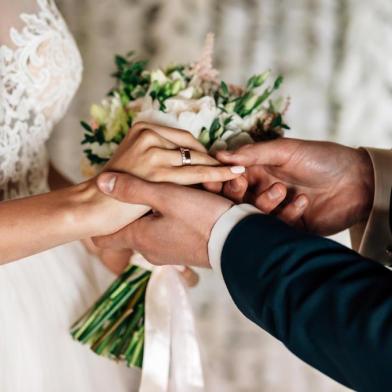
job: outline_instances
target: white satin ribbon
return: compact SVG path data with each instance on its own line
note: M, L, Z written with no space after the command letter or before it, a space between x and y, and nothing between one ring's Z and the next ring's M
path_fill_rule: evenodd
M171 266L154 267L139 255L133 257L132 262L144 268L152 269L152 275L147 288L145 303L145 339L143 365L140 392L204 392L204 382L200 352L192 310L185 284L175 268Z

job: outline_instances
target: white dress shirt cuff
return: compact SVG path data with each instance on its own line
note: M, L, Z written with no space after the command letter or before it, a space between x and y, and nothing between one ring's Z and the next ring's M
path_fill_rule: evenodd
M232 230L241 220L250 215L263 213L260 210L253 206L248 204L243 204L234 206L222 215L215 224L212 229L208 245L208 251L209 259L212 269L223 279L221 268L221 257L224 245L227 238Z

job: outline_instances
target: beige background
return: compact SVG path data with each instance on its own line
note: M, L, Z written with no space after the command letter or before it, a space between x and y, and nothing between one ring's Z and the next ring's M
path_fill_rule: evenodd
M80 149L78 142L81 136L78 120L87 116L90 103L102 97L111 85L112 55L134 49L155 64L165 64L171 61L186 61L194 59L200 50L206 32L213 31L216 35L216 64L224 78L238 83L252 73L269 68L282 72L286 77L285 92L293 98L288 121L293 129L288 135L307 138L336 140L353 145L391 146L392 137L392 2L387 0L128 0L59 0L57 2L78 42L84 61L84 80L68 116L57 129L59 143L53 145L54 155L59 166L74 177L78 177ZM341 388L309 368L290 354L276 341L244 319L232 304L222 284L210 273L204 271L202 282L192 293L194 301L211 391L243 392L266 391L337 391Z

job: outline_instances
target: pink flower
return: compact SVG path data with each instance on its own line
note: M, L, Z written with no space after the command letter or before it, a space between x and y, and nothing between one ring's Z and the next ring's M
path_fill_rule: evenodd
M98 129L99 128L99 124L94 120L91 120L90 125L91 127L94 131Z

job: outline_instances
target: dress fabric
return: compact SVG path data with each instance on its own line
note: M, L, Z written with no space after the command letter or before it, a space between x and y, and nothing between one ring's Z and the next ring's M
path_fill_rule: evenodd
M81 344L73 341L69 333L69 327L99 296L115 277L96 260L88 255L80 243L70 243L0 267L0 391L5 392L98 392L102 391L127 392L137 391L139 383L139 371L131 369L98 356ZM48 171L48 157L46 145L54 126L64 115L80 83L82 71L82 61L76 45L53 0L2 0L0 4L0 61L0 201L24 197L48 191L47 175Z

